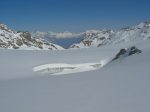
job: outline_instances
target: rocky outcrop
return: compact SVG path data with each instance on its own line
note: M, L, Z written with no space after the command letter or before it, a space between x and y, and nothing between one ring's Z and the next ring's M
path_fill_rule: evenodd
M132 55L141 53L142 51L135 47L135 46L131 46L133 47L121 49L116 55L115 58L112 59L112 61L119 59L123 57L131 56Z

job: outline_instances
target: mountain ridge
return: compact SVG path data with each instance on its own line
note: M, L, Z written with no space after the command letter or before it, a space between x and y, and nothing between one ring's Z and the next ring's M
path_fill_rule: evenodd
M95 47L99 47L104 45L115 44L124 43L132 41L142 40L146 40L150 38L150 22L143 22L137 25L123 28L122 28L118 30L106 29L94 30L96 29L91 30L87 30L83 32L78 33L66 32L61 32L63 33L57 32L59 33L53 32L34 32L30 33L36 38L39 36L45 39L49 39L47 40L55 43L56 42L57 44L62 46L65 47L65 45L63 45L60 43L56 41L53 41L57 39L58 40L65 41L73 39L78 39L78 41L74 41L74 44L72 41L72 43L68 41L68 42L70 46L67 47L67 49L78 48L84 48ZM64 36L65 34L66 36L66 37Z
M62 50L63 48L55 44L53 44L43 39L39 38L40 39L33 38L30 32L22 31L14 31L6 26L5 24L0 24L0 48L5 49L13 49L28 50Z
M63 32L39 32L41 31L36 32L16 31L14 31L6 26L5 24L0 24L0 48L11 49L15 49L34 50L60 50L66 49L83 48L98 47L106 45L115 44L119 44L131 42L141 41L145 40L150 39L150 22L143 22L137 25L124 28L117 30L106 29L94 30L87 30L84 32L77 33L67 32L69 31Z

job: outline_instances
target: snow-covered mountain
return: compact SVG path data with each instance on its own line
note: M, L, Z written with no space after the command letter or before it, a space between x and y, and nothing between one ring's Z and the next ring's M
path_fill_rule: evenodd
M124 43L131 42L141 40L145 40L150 39L150 22L143 22L136 26L131 27L123 28L119 30L114 31L112 30L89 30L85 32L84 31L84 36L83 40L79 43L74 44L69 47L72 48L81 48L98 47L103 45L114 44Z
M134 42L140 40L146 40L150 38L150 22L143 22L139 24L138 25L124 28L117 30L106 29L98 30L88 30L84 32L76 33L68 32L33 32L31 33L34 38L42 38L48 41L59 45L62 46L67 49L70 48L84 48L95 47L99 47L103 45L117 44L121 43Z
M80 43L74 44L69 47L72 48L83 48L94 47L98 47L98 46L106 44L110 38L110 37L114 32L111 30L107 30L103 29L105 30L87 30L87 31L83 33L83 38Z
M10 29L5 25L4 24L0 24L0 46L1 48L16 49L42 49L46 50L47 49L58 50L56 49L61 50L64 48L68 49L77 48L82 48L99 47L105 45L116 44L133 42L150 39L150 22L144 22L135 26L124 28L123 28L119 30L109 30L105 29L99 30L88 30L84 32L79 33L65 32L30 32L32 33L26 32L17 32Z
M0 48L11 49L16 49L31 50L43 50L41 49L46 50L62 50L63 48L58 45L54 44L51 43L43 39L37 39L33 38L29 32L21 32L23 31L17 32L12 30L5 25L4 24L0 24Z

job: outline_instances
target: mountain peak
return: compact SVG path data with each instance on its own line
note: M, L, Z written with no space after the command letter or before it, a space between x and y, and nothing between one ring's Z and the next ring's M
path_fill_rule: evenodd
M7 26L7 25L0 23L0 29L8 32L14 32L9 28Z

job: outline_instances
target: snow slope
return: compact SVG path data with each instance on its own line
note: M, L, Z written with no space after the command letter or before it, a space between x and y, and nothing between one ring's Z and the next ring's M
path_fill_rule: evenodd
M48 111L56 112L149 112L150 110L149 103L150 105L150 74L149 76L150 68L150 40L145 41L141 41L137 43L131 43L141 50L142 50L142 53L133 55L120 60L113 61L102 68L94 71L89 71L65 75L53 76L47 74L43 74L37 73L32 71L32 68L38 66L46 64L59 63L67 63L73 65L81 63L96 63L102 60L113 58L122 48L128 48L131 44L121 44L117 45L103 46L99 48L70 50L56 51L49 52L47 51L26 51L22 50L18 51L8 50L0 50L0 112L50 112Z

